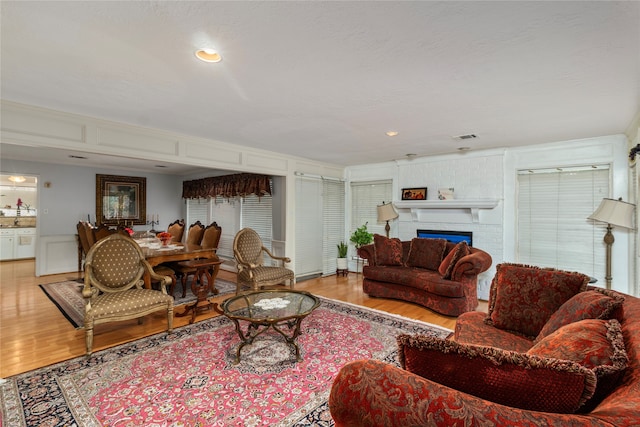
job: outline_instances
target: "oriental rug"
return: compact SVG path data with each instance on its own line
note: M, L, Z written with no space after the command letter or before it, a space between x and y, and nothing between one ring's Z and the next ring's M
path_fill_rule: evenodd
M47 296L58 308L65 317L77 329L83 328L84 310L84 301L82 294L83 281L64 281L47 284L38 285ZM174 306L183 305L197 300L190 289L190 278L187 284L187 292L185 298L182 298L182 287L179 282L174 289ZM215 286L219 291L218 296L235 293L236 289L236 284L232 282L221 279L215 279Z
M429 324L321 297L321 305L302 322L302 333L297 339L303 360L296 363L294 350L284 342L282 336L270 330L242 349L240 364L234 365L235 351L240 341L231 320L221 316L176 329L172 334L159 334L95 353L91 358L82 357L8 378L0 387L1 425L14 427L69 426L87 427L102 426L333 426L327 402L333 380L341 367L348 362L360 359L374 358L398 365L396 336L401 333L446 337L451 331Z

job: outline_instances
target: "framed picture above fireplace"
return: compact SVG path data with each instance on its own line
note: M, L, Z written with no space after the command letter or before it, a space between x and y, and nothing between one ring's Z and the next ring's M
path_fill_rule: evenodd
M458 243L461 241L466 241L469 246L473 246L473 233L465 231L431 230L417 229L417 237L422 238L438 238L445 239L450 242L454 243Z
M401 200L427 200L427 187L421 188L402 188L402 195Z

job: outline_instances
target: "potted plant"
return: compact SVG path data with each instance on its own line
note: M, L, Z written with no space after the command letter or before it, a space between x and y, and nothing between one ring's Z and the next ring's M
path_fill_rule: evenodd
M373 234L367 231L367 223L366 223L355 230L350 237L350 241L358 248L373 242Z
M348 251L348 245L342 241L337 246L338 251L337 264L337 269L340 270L346 270L348 267L347 253Z

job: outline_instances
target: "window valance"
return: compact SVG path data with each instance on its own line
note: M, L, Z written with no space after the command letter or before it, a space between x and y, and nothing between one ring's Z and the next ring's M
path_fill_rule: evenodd
M185 199L208 198L213 198L219 196L228 198L237 197L243 197L254 194L260 197L267 194L271 195L271 180L270 176L245 173L236 174L185 181L183 181L183 190L182 197Z

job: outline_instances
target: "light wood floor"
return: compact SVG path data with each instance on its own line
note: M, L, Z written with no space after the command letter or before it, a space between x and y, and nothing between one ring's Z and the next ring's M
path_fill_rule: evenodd
M0 379L83 355L85 351L84 330L74 328L37 285L41 284L76 279L80 276L76 272L39 277L35 277L35 262L31 260L0 262ZM352 272L346 277L331 276L301 282L296 285L296 289L305 290L318 295L400 315L453 329L456 318L439 315L418 305L392 300L369 297L362 292L362 275ZM161 311L145 317L141 326L134 320L97 325L94 330L94 352L164 331L166 327L166 317ZM186 325L191 316L174 318L174 327ZM221 270L219 278L235 281L235 274ZM216 312L211 311L198 315L197 322L215 316ZM478 310L486 311L486 303L481 303ZM227 298L223 296L213 300L219 302ZM176 307L176 312L184 311L182 307Z

